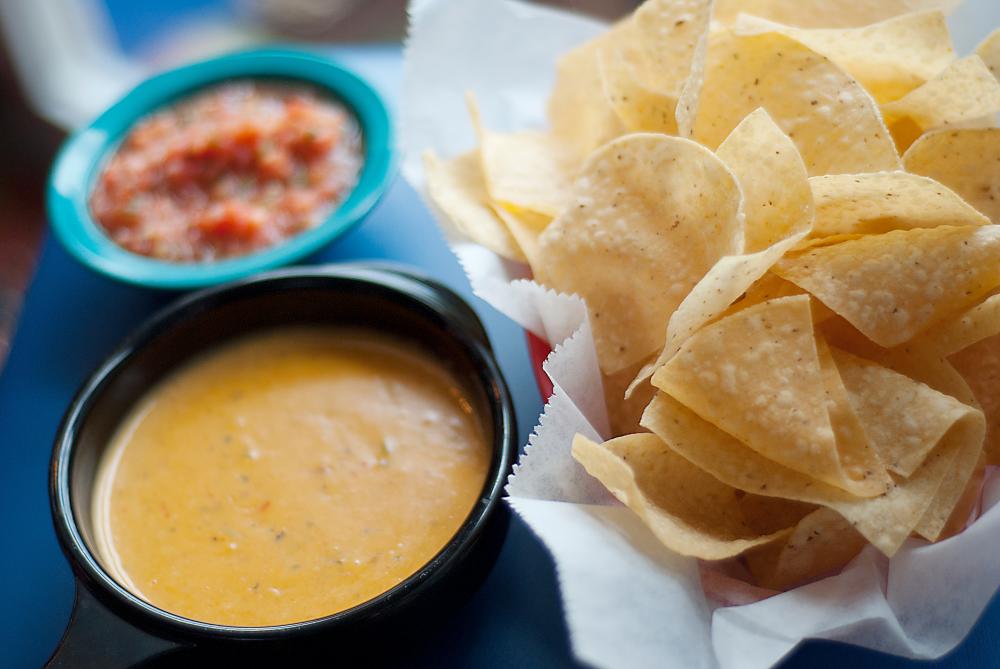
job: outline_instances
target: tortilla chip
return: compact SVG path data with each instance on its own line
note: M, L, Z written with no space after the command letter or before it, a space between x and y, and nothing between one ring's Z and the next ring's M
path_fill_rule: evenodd
M891 557L910 534L931 502L955 455L959 440L948 435L912 477L898 481L888 493L875 498L860 498L767 459L696 414L665 393L657 393L640 422L680 455L724 483L745 491L826 506L841 514L878 549Z
M867 432L853 406L850 397L830 348L821 336L815 340L827 400L826 404L830 422L834 432L839 460L843 469L850 478L857 479L864 477L869 480L877 480L881 489L886 490L892 486L893 482L875 449L870 444Z
M811 235L816 238L844 234L878 234L898 229L927 228L943 225L985 225L991 223L988 219L945 186L929 178L900 171L848 175L832 175L812 177L810 183L816 207L816 218Z
M761 251L790 236L808 230L813 219L813 201L805 166L795 145L779 128L764 109L758 108L743 119L717 149L716 154L735 174L743 192L745 217L744 250L748 253Z
M1000 464L1000 387L1000 334L995 334L977 342L947 358L968 384L985 415L986 421L986 434L984 448L988 463L995 465Z
M943 130L926 134L914 143L904 155L905 170L933 178L952 189L970 204L990 218L995 223L1000 223L1000 128Z
M513 133L499 133L483 128L480 132L482 169L488 192L493 200L515 212L526 211L554 218L561 212L571 198L573 178L579 161L574 151L552 135L535 131L525 131Z
M959 4L961 0L716 0L714 17L721 22L730 23L736 20L740 12L803 28L846 28L863 26L911 12L926 10L939 10L947 14Z
M942 481L933 499L914 529L917 534L933 542L939 539L955 509L961 499L982 455L986 428L984 413L973 408L970 413L963 417L942 440L943 444L950 439L954 440L956 452Z
M773 122L763 109L758 109L743 120L719 148L717 154L735 173L744 195L745 227L745 250L758 252L721 258L683 300L668 322L665 346L656 362L643 370L632 384L641 383L676 352L685 339L703 325L712 321L730 306L782 256L799 242L809 230L813 216L812 197L803 163L793 143Z
M676 107L675 116L679 135L686 138L691 138L694 133L694 125L698 109L701 93L704 83L709 37L709 33L703 34L697 45L688 78L681 91Z
M631 24L627 21L622 21L606 32L566 53L558 61L556 67L556 80L548 101L547 114L554 135L568 145L574 148L578 155L585 156L598 146L624 133L625 129L606 94L600 72L599 57L602 51L618 43L627 42Z
M689 76L696 58L696 50L699 42L708 30L713 4L711 0L646 0L635 12L632 19L634 26L634 44L640 55L641 78L652 88L676 100Z
M746 563L757 584L763 587L780 590L786 590L837 572L857 556L867 543L864 537L840 514L830 509L820 508L801 519L792 532L783 541L777 541L749 550L745 557Z
M984 339L1000 333L1000 295L992 295L982 302L963 313L927 330L912 342L913 346L942 357L949 356L969 347Z
M983 61L995 78L1000 79L1000 27L994 31L977 46L975 52Z
M870 443L886 467L902 476L910 476L915 472L953 424L972 410L967 405L893 370L834 347L832 353L852 406L863 426Z
M494 205L493 209L517 244L528 263L535 271L538 266L539 248L539 237L552 219L546 216L528 211L523 211L516 213L510 211L501 205Z
M956 58L944 15L939 11L925 11L905 14L876 23L855 28L802 29L747 15L740 16L734 27L735 31L742 34L752 34L772 31L786 34L828 58L862 84L877 102L884 103L898 99L936 75Z
M646 431L640 426L639 421L645 408L657 390L649 383L639 384L633 392L626 395L626 389L642 367L641 363L630 367L611 375L602 375L602 380L608 417L612 436L618 436Z
M636 513L664 545L680 554L711 560L728 558L787 534L787 529L778 529L772 533L763 535L747 524L740 503L743 493L718 481L671 450L655 434L644 433L620 437L600 445L578 434L573 440L572 455L590 474L602 482L614 496Z
M897 231L864 237L782 259L774 267L774 272L803 288L847 320L871 340L884 347L895 346L907 341L941 320L974 304L1000 284L1000 227L991 226L961 227L944 226Z
M900 151L904 151L924 132L930 129L977 120L997 113L1000 109L1000 85L979 56L972 55L955 62L926 83L899 99L882 105L883 114Z
M429 151L424 154L424 161L428 193L431 199L448 219L463 233L473 240L503 257L524 263L525 257L516 241L492 208L482 175L478 150L473 150L445 162Z
M969 523L978 508L984 480L987 461L985 454L982 454L959 500L938 537L938 542L962 532Z
M828 59L789 37L778 33L747 35L721 33L713 37L709 45L705 75L695 124L694 137L709 147L717 147L745 116L758 107L764 107L782 130L795 142L811 175L861 172L898 169L900 165L895 147L874 101L860 85Z
M637 134L624 136L600 148L589 158L576 185L574 203L540 235L540 282L556 290L579 294L587 302L602 372L612 374L639 362L662 348L667 319L695 284L720 257L737 252L742 243L741 191L733 175L714 154L692 141L663 135ZM611 267L629 267L629 272L609 271Z
M670 96L650 88L639 79L638 68L634 63L628 61L623 53L618 51L607 51L601 54L600 62L601 74L605 92L626 132L659 132L667 134L676 134L677 130L675 115L676 99Z
M797 296L773 300L744 310L704 328L685 341L679 351L651 377L654 386L665 391L706 420L720 427L766 458L855 495L871 497L884 492L889 480L876 462L869 467L856 467L854 462L842 462L837 431L831 421L829 393L815 341L808 296Z

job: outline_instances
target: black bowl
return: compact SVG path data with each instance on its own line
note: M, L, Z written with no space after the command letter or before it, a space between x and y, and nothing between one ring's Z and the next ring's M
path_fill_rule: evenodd
M274 650L285 654L291 645L336 643L340 649L363 646L394 629L430 626L477 586L493 564L506 529L507 516L498 502L518 444L512 402L480 321L468 305L447 288L408 270L381 266L345 265L277 271L185 296L152 317L135 332L87 380L69 408L57 435L51 466L50 495L56 534L78 580L77 603L69 628L50 662L51 666L127 666L177 648L197 647L200 652L223 651L227 656L250 649L255 658ZM467 384L492 446L492 463L479 500L451 541L422 569L388 591L354 608L312 621L268 627L236 627L194 621L166 612L133 595L109 576L95 556L89 507L97 464L118 423L144 391L189 358L228 339L259 329L291 324L361 325L415 343Z

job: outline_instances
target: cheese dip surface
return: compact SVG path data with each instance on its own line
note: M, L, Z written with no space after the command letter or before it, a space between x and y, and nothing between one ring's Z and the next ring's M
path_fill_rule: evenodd
M198 621L239 626L265 626L310 620L350 608L391 588L424 566L455 534L481 493L491 458L479 420L462 386L422 351L370 331L304 327L265 331L225 344L194 359L149 390L120 425L100 464L92 509L100 558L106 569L129 590L164 610Z

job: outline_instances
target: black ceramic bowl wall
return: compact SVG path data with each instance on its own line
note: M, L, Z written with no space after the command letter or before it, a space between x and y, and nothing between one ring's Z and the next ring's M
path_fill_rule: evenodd
M78 579L78 603L69 630L51 662L52 666L124 666L177 647L268 650L273 647L331 641L361 643L398 625L433 624L476 586L492 565L507 525L499 500L517 445L512 402L479 319L457 295L431 280L397 269L348 265L278 271L186 296L148 320L87 381L68 410L56 440L51 469L50 493L56 533ZM354 608L313 621L270 627L235 627L197 622L162 611L130 593L105 572L95 555L89 504L98 461L120 420L146 389L191 357L226 340L257 330L291 324L361 325L415 343L464 382L479 411L492 452L492 464L478 502L453 539L425 567L389 591Z

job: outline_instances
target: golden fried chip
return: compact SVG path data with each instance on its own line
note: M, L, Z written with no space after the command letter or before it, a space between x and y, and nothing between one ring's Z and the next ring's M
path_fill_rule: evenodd
M810 181L816 208L816 219L810 236L816 238L834 235L865 234L877 234L899 229L926 228L944 225L984 225L991 222L947 187L929 178L900 171L850 175L831 175L812 177Z
M867 543L864 537L840 514L830 509L820 508L801 519L792 532L783 541L776 541L750 550L746 555L746 563L757 584L763 587L779 590L786 590L836 572L856 557Z
M683 87L691 72L696 56L696 48L703 35L707 33L713 5L712 0L647 0L633 14L635 47L641 55L639 62L642 78L650 87L675 99L679 96Z
M930 129L977 120L1000 112L1000 84L977 54L955 62L924 84L897 100L882 105L883 114L900 151L904 151L924 132Z
M429 151L423 155L427 182L428 195L441 211L457 228L471 239L503 257L523 263L525 258L517 243L491 206L482 176L478 151L470 151L445 162Z
M957 422L956 426L963 425L965 430L952 430L945 438L953 437L957 442L957 449L948 471L933 499L914 529L916 533L930 541L938 541L962 497L982 457L986 431L986 421L983 412L977 408L968 407L970 413ZM942 391L954 397L961 398L972 395L971 389L960 376L956 375L950 382L950 386Z
M587 303L602 372L612 374L640 361L662 348L666 320L694 285L720 257L737 252L742 244L741 194L734 176L714 154L692 141L663 135L635 134L622 137L595 151L582 169L571 206L544 231L540 238L540 269L537 278L544 284L559 291L579 294ZM628 271L610 271L612 267L628 268Z
M880 465L868 458L859 466L860 449L850 447L851 458L841 458L839 435L831 422L830 397L814 335L808 296L796 296L774 300L740 311L697 332L652 377L653 385L670 394L704 419L720 427L768 459L858 496L873 496L883 493L890 481Z
M631 395L632 388L643 382L675 353L686 338L703 325L712 321L730 306L782 256L807 234L813 218L812 197L805 168L794 144L772 121L765 110L759 108L745 118L715 152L735 174L743 192L745 217L744 247L748 254L721 258L683 300L668 322L665 345L656 362L644 368L632 383L626 396Z
M692 138L694 131L694 125L704 80L709 38L711 34L707 33L701 37L696 47L689 76L682 89L676 106L675 115L678 133L681 137Z
M1000 295L992 295L980 303L966 311L926 331L913 341L913 346L942 357L949 356L969 347L984 339L1000 333Z
M982 485L984 480L987 461L986 454L982 454L959 500L938 537L938 542L955 535L962 531L970 521L978 506L981 495Z
M970 411L969 407L953 397L946 395L893 370L839 349L832 349L833 355L853 408L862 424L871 444L885 465L892 471L903 476L910 476L915 472L953 424Z
M745 217L744 251L750 253L761 251L791 236L805 231L810 227L813 216L813 201L805 165L794 143L779 128L764 109L759 108L747 115L718 148L716 154L735 174L743 192Z
M618 436L646 431L639 424L642 413L657 390L649 383L639 384L633 392L626 394L626 390L643 365L639 363L611 375L602 375L602 380L609 423L612 436Z
M984 448L989 464L1000 465L1000 387L1000 334L993 334L950 356L949 360L969 386L984 413L987 422Z
M857 530L886 555L892 556L913 530L929 506L967 433L975 429L974 420L965 419L956 424L913 476L900 480L887 494L874 498L860 498L769 460L699 416L665 393L657 394L643 416L641 423L679 454L724 483L748 492L802 501L829 507L847 518Z
M996 78L1000 79L1000 27L994 31L977 46L975 52L983 61Z
M764 107L783 131L795 142L810 174L849 173L898 169L900 165L896 149L873 99L859 84L828 59L788 36L773 32L756 35L717 34L709 43L705 79L701 92L693 137L710 147L717 147L745 116L758 107Z
M926 11L905 14L876 23L855 28L842 28L802 29L743 14L733 28L740 34L752 34L772 31L786 34L828 58L856 79L880 103L896 100L933 77L956 59L944 15L939 11Z
M995 223L1000 223L1000 128L979 128L975 129L942 130L925 134L910 147L904 156L904 163L907 171L931 177L952 189L970 204L986 215Z
M889 347L903 343L948 316L969 307L1000 284L1000 226L960 227L945 226L894 231L881 235L868 236L784 258L775 265L773 272L805 289L879 345Z
M488 192L493 200L517 213L524 211L555 218L571 199L573 178L579 161L575 152L551 134L534 131L525 131L513 133L500 133L481 128L480 133L482 170Z
M578 434L573 440L572 455L593 476L602 482L614 496L636 513L664 545L677 553L711 560L728 558L741 553L751 547L772 541L787 534L788 529L778 528L766 535L750 526L744 516L740 503L743 493L718 481L669 449L659 437L647 432L617 438L600 445Z
M716 0L714 16L717 20L728 23L735 21L740 13L750 14L786 24L806 28L846 28L863 26L904 14L924 10L940 10L947 14L959 4L961 0Z
M677 134L676 108L678 101L694 67L699 67L704 49L698 50L702 37L707 33L712 3L708 0L649 0L641 5L629 20L630 39L617 41L603 49L599 60L606 93L627 131L644 131Z
M543 215L528 211L512 212L501 205L494 205L493 209L517 244L528 263L535 271L538 266L539 248L539 237L552 219Z
M668 134L677 134L677 127L675 116L676 98L648 87L640 80L637 65L627 59L623 52L608 50L601 54L599 63L605 94L613 107L626 132L658 132Z
M548 101L547 113L553 134L568 145L573 147L579 155L585 156L598 146L624 133L625 129L606 94L600 72L599 59L602 51L617 44L628 43L631 27L630 21L622 21L606 32L566 53L558 60L556 68L556 80Z

